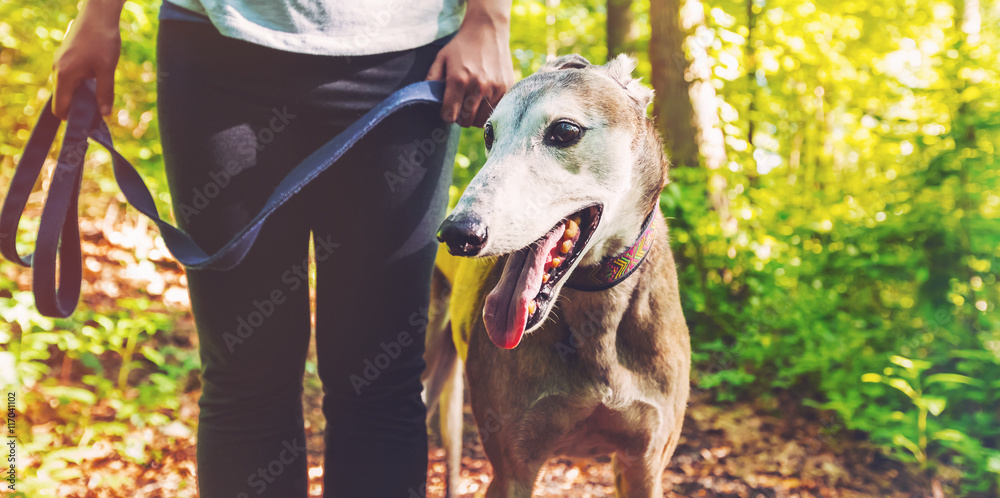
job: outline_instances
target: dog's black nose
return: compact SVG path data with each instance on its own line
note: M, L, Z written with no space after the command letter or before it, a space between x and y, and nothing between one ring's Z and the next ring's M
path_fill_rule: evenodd
M450 216L443 222L437 235L438 240L447 244L450 254L460 256L475 256L483 249L487 240L487 229L480 219L474 216L465 216L457 219Z

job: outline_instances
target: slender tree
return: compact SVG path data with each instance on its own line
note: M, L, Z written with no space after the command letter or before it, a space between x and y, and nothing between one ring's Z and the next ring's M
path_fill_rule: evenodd
M957 201L962 213L960 224L961 229L957 232L960 257L966 257L973 254L973 234L972 221L976 208L972 198L970 180L970 161L959 160L958 177L960 188ZM970 102L963 95L970 84L968 80L960 77L959 97L961 101L953 120L955 143L961 154L977 149L977 132L974 112L970 107ZM956 24L959 28L958 38L968 51L979 45L982 25L979 0L959 0L956 4ZM974 315L966 315L965 328L970 331L978 329ZM966 263L956 275L964 275L966 282L974 274ZM975 294L970 288L965 298L969 303L976 302Z
M921 286L921 295L927 303L945 303L949 301L949 293L953 291L952 280L968 282L973 273L965 261L972 253L972 232L971 223L975 208L970 197L970 166L973 162L965 157L974 157L977 133L974 110L966 96L970 81L960 76L952 79L953 90L957 94L958 106L952 111L950 122L954 149L944 153L935 160L930 160L921 191L937 191L940 198L953 195L960 217L957 228L944 221L926 227L923 248L927 255L928 276ZM961 58L966 58L979 41L981 22L979 0L955 0L955 18L952 45ZM963 320L962 326L969 332L962 335L963 347L976 347L968 343L977 341L976 320L967 315L960 317L942 313L940 321L955 319ZM936 215L945 219L953 214L950 209L939 211ZM971 290L963 297L971 302L975 300L975 294Z
M724 138L719 122L716 90L712 84L712 62L708 55L707 49L712 40L711 32L701 29L705 27L704 7L700 0L686 0L682 5L680 0L654 0L650 6L651 37L649 51L652 68L652 82L656 93L654 111L671 161L677 166L697 167L702 164L713 171L722 167L726 161ZM726 179L721 175L713 172L709 186L712 207L718 213L727 233L736 232L735 220L730 214Z
M607 15L606 19L608 59L609 60L622 53L629 53L634 51L634 44L638 35L636 28L634 16L631 9L633 0L607 0Z
M649 54L652 72L652 84L656 92L654 100L654 112L668 153L675 166L695 167L699 165L698 151L695 134L693 108L689 93L689 85L685 78L685 73L689 66L683 47L685 36L680 24L680 0L653 0L650 5L650 23L651 31Z

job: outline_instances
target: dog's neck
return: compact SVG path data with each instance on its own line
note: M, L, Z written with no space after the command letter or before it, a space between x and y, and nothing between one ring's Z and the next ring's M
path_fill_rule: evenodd
M653 243L644 262L634 274L620 284L600 292L566 291L559 304L558 311L562 325L551 329L551 339L556 350L565 361L572 360L593 367L595 376L605 375L598 366L618 362L620 355L645 355L660 351L675 339L673 332L666 334L650 333L660 326L650 321L665 314L669 301L661 296L677 293L676 272L670 252L666 225L661 216L654 212L652 227L654 234Z
M599 291L607 289L619 284L635 272L645 259L647 253L653 242L654 236L652 225L655 209L646 215L638 236L633 243L615 255L602 258L598 264L589 266L576 268L565 286L572 289L586 291Z

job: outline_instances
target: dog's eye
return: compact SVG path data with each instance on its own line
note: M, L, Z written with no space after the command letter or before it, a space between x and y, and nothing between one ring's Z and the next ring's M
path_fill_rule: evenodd
M494 138L494 131L492 126L490 123L486 123L484 131L484 140L486 149L490 150L493 144Z
M545 141L547 145L563 147L569 146L574 144L580 139L583 129L578 125L568 121L558 121L551 126L546 134Z

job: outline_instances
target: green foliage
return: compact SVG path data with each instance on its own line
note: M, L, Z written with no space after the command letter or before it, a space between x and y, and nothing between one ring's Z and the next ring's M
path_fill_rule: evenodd
M901 458L955 466L964 472L964 491L989 496L998 490L1000 328L996 315L1000 246L998 156L1000 109L995 18L985 11L981 39L972 44L955 26L956 13L951 3L853 2L831 4L771 1L755 3L754 45L757 68L751 77L724 62L744 60L748 30L744 4L719 2L706 5L709 56L713 58L729 164L717 171L690 168L674 171L672 185L663 193L661 205L672 221L673 239L682 264L683 297L697 360L696 383L724 398L765 395L775 387L794 391L809 404L836 411L849 428L863 429ZM720 183L728 212L709 200ZM899 367L901 360L920 367L918 372ZM751 119L755 127L752 146L747 137ZM863 383L878 371L880 383Z
M897 367L886 367L883 374L869 373L862 376L863 381L886 385L906 396L912 403L912 408L905 411L894 411L887 417L878 419L884 422L870 430L875 438L892 442L897 448L906 452L901 457L914 459L925 467L930 463L928 451L934 450L943 457L948 449L957 453L957 464L969 467L967 476L971 482L981 483L971 488L986 492L996 476L986 475L1000 473L1000 452L993 448L984 447L981 441L983 436L997 437L998 432L990 414L980 413L971 420L963 420L963 416L941 416L947 407L951 407L949 415L957 409L973 407L984 402L993 402L998 384L996 380L976 378L954 373L923 374L935 366L931 362L893 356L889 359ZM987 431L970 434L963 432L974 428ZM983 368L964 368L979 375ZM893 405L889 402L882 407ZM884 396L892 396L887 391ZM936 443L936 448L929 444ZM985 469L980 465L985 462Z
M32 497L54 492L49 486L62 481L82 477L78 463L91 451L86 443L102 439L109 441L111 450L126 460L145 465L158 457L147 448L144 439L125 436L137 429L166 426L178 418L179 397L192 373L197 372L200 363L196 351L169 346L152 348L153 336L167 334L172 330L174 317L146 311L150 302L140 299L123 299L118 302L122 311L101 314L86 310L79 311L69 319L52 319L38 315L30 292L15 288L6 281L0 289L0 304L0 320L17 328L0 331L0 340L5 346L0 355L12 358L0 364L14 366L14 372L0 371L0 380L6 386L19 385L19 411L32 414L45 405L51 409L46 418L61 421L48 431L22 431L19 437L23 454L44 456L38 468L22 468L22 488ZM68 358L82 365L84 373L77 384L52 373L52 364L60 358L64 369Z

